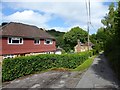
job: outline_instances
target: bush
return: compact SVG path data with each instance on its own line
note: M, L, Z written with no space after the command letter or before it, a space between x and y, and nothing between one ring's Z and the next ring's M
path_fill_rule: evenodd
M53 55L48 54L31 56L27 56L14 58L8 59L3 60L2 69L2 81L7 81L15 79L19 77L27 75L41 71L52 68L62 68L60 67L65 68L73 69L75 68L81 64L87 59L88 59L88 57L92 55L92 52L82 52L84 53L76 54L69 54L59 55L51 54Z

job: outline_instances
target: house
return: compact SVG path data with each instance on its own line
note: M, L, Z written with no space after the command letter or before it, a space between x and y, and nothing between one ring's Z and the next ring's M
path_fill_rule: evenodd
M78 39L77 44L74 48L75 49L75 53L83 52L88 50L88 42L84 43L84 44L80 42L80 39L79 41ZM89 43L89 50L93 50L92 49L93 44L90 42Z
M54 37L50 35L41 28L39 28L35 26L19 23L11 22L5 25L0 28L0 43L2 47L0 47L0 59L2 56L3 60L5 58L11 58L19 56L25 56L39 54L51 54L55 52L56 50L56 42Z
M60 56L62 54L62 50L64 50L58 46L58 47L55 52L55 54L59 54Z

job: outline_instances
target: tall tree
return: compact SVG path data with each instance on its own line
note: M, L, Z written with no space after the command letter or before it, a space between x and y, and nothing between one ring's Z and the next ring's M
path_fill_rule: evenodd
M111 3L110 7L109 5L109 10L108 14L104 17L105 18L101 20L102 24L107 28L104 29L106 34L108 35L108 38L112 38L111 37L115 32L114 28L115 24L114 25L115 16L114 3Z
M71 48L72 50L77 43L78 38L82 43L85 43L87 40L87 32L82 29L83 28L77 27L73 27L75 28L72 28L69 32L65 33L63 37L65 44L69 44L70 46L70 50Z
M63 35L66 33L64 32L57 31L54 29L49 30L45 31L47 32L53 36L55 37L56 41L56 45L58 48L58 46L62 48L65 46L63 38Z
M119 0L118 7L115 19L115 31L116 29L115 35L118 43L120 46L120 2Z
M106 53L112 51L113 49L113 44L114 46L113 40L115 33L115 16L116 10L114 8L114 3L111 3L110 7L109 5L109 11L107 15L106 13L106 17L105 15L104 19L101 20L102 24L105 26L104 31L104 32L106 36L105 35L104 45L104 49Z
M96 34L92 34L91 36L90 34L90 41L94 44L95 44L97 43L97 39Z
M106 26L105 31L105 33L107 36L104 50L107 57L108 57L110 64L116 73L120 80L120 64L119 66L120 60L120 0L118 3L118 6L116 10L114 10L114 6L112 3L109 8L109 12L107 16L106 15L105 19L102 20L102 23Z

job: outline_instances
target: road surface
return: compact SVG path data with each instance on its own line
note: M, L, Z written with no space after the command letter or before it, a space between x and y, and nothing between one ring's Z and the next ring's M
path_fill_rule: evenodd
M100 54L99 56L95 58L93 63L90 68L86 71L77 85L76 88L118 88L120 87L118 79L117 79L115 74L114 73L111 69L108 63L106 58L105 58L103 54Z

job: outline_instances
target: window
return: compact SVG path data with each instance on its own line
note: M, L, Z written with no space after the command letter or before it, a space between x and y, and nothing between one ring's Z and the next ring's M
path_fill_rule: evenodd
M36 39L34 40L34 44L40 44L40 40Z
M16 56L14 55L5 55L4 54L3 59L10 58L14 58Z
M45 39L44 45L45 44L50 45L48 44L53 44L53 41L50 39Z
M8 40L8 44L23 44L23 38L13 37L9 37Z

